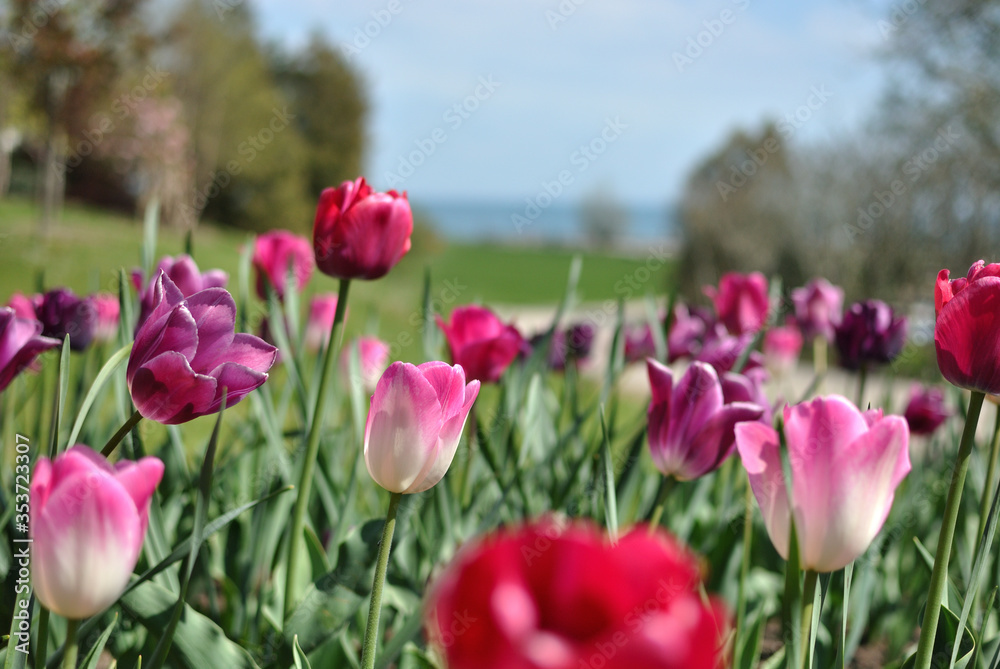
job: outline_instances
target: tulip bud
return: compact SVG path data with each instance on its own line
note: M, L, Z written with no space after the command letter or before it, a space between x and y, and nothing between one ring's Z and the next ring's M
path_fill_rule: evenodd
M136 462L123 461L111 466L104 457L84 445L76 445L51 461L43 457L37 462L30 487L32 554L32 584L39 601L52 611L67 618L78 620L98 614L113 604L125 590L138 559L147 527L150 499L163 474L164 464L156 457L146 457Z
M806 338L812 340L819 335L829 342L833 341L836 327L841 323L844 294L842 289L829 283L825 278L815 278L803 287L794 289L790 295L794 305L796 322Z
M309 240L286 230L275 230L260 235L256 238L253 265L257 273L256 291L259 298L266 299L266 282L272 286L279 299L284 299L290 264L295 280L296 290L301 291L311 277L314 265L313 253Z
M462 366L467 378L485 383L497 382L522 349L525 340L513 325L505 324L490 310L480 306L470 305L455 309L451 315L451 324L446 323L439 315L436 321L444 333L451 352L452 362Z
M719 320L723 323L731 334L738 335L755 332L763 326L767 319L769 308L768 282L762 273L756 272L745 275L730 271L721 278L718 289L706 285L704 292L714 303Z
M364 455L368 470L375 482L392 493L417 493L432 487L444 476L454 458L467 417L479 391L480 383L474 380L467 384L462 366L433 361L417 365L395 361L378 380L371 402L365 430Z

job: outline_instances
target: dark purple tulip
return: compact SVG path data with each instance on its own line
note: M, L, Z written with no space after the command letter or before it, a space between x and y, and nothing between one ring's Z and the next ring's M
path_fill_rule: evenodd
M89 345L94 336L97 320L97 309L90 298L82 298L65 288L58 288L44 294L36 310L37 316L43 327L42 334L47 337L51 337L61 341L65 336L69 334L71 350L82 351Z
M592 348L595 335L595 329L590 323L578 323L570 326L565 332L566 342L566 356L568 360L574 360L578 362L585 361L590 355Z
M137 328L143 324L153 309L155 300L154 285L162 270L185 298L207 288L225 288L228 281L228 274L221 270L212 270L202 273L193 259L187 255L180 255L175 257L164 256L159 262L148 284L144 284L142 273L138 270L133 270L132 275L133 284L140 295L141 305Z
M889 363L902 351L906 336L906 317L897 316L891 307L879 300L866 300L852 305L845 313L841 324L836 328L835 343L840 355L840 365L846 369L855 370L874 363Z
M915 383L911 390L910 398L904 414L911 434L929 435L936 431L944 421L952 415L952 411L946 406L944 389L937 387L925 388Z
M814 278L806 286L794 289L790 295L795 309L795 319L804 336L809 341L820 335L830 342L834 341L835 329L841 323L844 293L842 289L821 278Z
M11 307L2 307L0 311L0 391L4 390L18 374L31 364L40 353L60 345L61 341L41 335L42 325L39 321L20 318Z
M275 361L277 349L254 335L234 332L236 309L232 296L223 288L209 288L185 297L169 277L162 272L153 285L153 308L146 322L138 329L129 361L126 377L133 402L144 417L166 424L179 424L200 416L220 412L224 387L227 391L226 407L232 406L267 380L267 372Z
M548 365L550 369L557 371L564 370L570 362L580 363L590 356L594 335L594 328L585 322L571 326L565 330L556 330L553 334L548 353ZM522 355L529 356L534 348L540 345L544 337L544 332L532 336L530 340L524 343Z

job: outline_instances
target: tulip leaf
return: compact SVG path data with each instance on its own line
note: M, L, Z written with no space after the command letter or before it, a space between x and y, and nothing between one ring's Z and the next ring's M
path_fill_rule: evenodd
M439 356L441 333L436 324L435 315L431 293L431 268L427 266L424 273L422 308L422 344L424 360L436 360Z
M49 458L55 458L58 453L59 433L61 428L62 418L68 388L70 357L70 337L66 334L62 345L57 377L56 395L53 401L50 428Z
M313 574L324 574L330 571L330 565L321 541L312 528L307 525L304 529L304 536Z
M299 644L297 634L293 638L293 653L295 668L298 669L311 669L311 666L305 654L302 650Z
M763 640L765 624L768 618L761 612L759 612L750 628L742 640L744 645L740 657L741 663L734 669L752 669L758 662L761 650ZM736 640L737 644L741 640Z
M390 640L385 644L381 653L376 656L375 669L385 669L398 656L411 640L417 637L423 625L423 607L418 607L400 628L394 631Z
M132 348L131 344L120 349L108 359L92 383L80 408L66 445L71 446L76 443L86 417L97 396L104 387L111 376L129 356Z
M956 662L946 665L955 669L964 669L969 666L976 647L976 641L967 626L961 625L958 617L949 608L942 606L940 612L932 657L941 659L953 657L957 658ZM912 669L915 665L916 654L912 654L901 666L900 669ZM956 639L960 639L957 650L954 648Z
M624 368L624 300L619 298L615 325L607 368L601 390L599 404L606 404L615 381Z
M96 643L90 649L86 656L84 657L80 666L84 669L97 669L98 664L103 650L118 620L118 614L116 613L109 624L100 635Z
M160 206L158 197L153 196L147 204L144 212L143 231L143 239L141 252L143 267L148 277L151 274L156 254L156 247L158 231L159 213Z
M653 297L647 293L644 300L646 320L653 338L656 359L659 361L666 361L668 357L668 352L666 339L663 326L658 316L656 303Z
M615 480L613 463L605 413L602 405L600 412L602 435L602 453L605 496L605 523L612 541L616 543L618 536L618 522Z
M173 637L171 651L171 667L186 667L190 669L204 669L209 666L230 669L258 669L247 651L226 637L224 631L214 622L185 603ZM120 601L123 610L130 616L149 630L152 636L159 636L167 626L177 602L177 595L156 583L147 581L125 594Z

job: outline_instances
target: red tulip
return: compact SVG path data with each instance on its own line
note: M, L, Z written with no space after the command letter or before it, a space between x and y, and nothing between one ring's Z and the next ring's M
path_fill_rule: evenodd
M286 230L275 230L260 235L256 238L253 264L257 273L256 290L260 299L266 299L265 282L269 283L274 289L279 299L283 299L290 265L295 278L296 288L299 292L307 284L312 274L314 263L312 250L308 240Z
M513 325L505 324L490 310L479 306L471 305L457 308L452 312L450 325L437 316L437 323L444 333L450 349L453 363L463 366L467 378L485 383L498 381L522 348L523 338Z
M936 312L935 343L939 368L946 379L956 386L989 394L1000 394L1000 263L986 264L981 260L972 265L966 277L949 281L949 270L943 269L938 274L935 295Z
M374 192L362 176L354 181L346 181L337 188L328 188L321 193L314 224L313 242L316 264L321 271L335 278L348 279L376 279L385 275L410 250L413 225L412 213L405 192L401 195L393 190L383 193Z
M715 669L720 662L727 616L717 601L704 602L700 594L701 576L697 559L664 532L637 528L612 544L593 526L580 524L561 529L548 520L483 537L464 549L431 587L425 623L430 642L441 650L450 669L578 669L586 666L607 669Z
M704 292L714 303L719 319L733 335L738 335L759 330L767 320L769 308L768 282L762 273L756 272L745 275L734 272L730 272L722 276L718 289L706 285Z

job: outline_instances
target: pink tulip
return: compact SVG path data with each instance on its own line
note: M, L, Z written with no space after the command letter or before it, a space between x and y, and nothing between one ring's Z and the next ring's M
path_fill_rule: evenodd
M120 316L120 306L119 299L111 294L100 293L91 297L96 314L96 320L94 330L94 340L98 342L107 342L114 339L118 331Z
M279 299L284 298L288 274L290 265L295 278L296 290L301 291L308 282L312 274L314 265L313 253L309 240L286 230L275 230L260 235L256 238L253 265L256 271L256 289L258 297L266 300L266 284L272 285Z
M304 346L307 351L316 352L326 345L329 339L335 315L338 299L336 294L327 293L314 296L311 300L308 318L304 338Z
M762 273L756 272L745 275L733 271L722 276L718 289L706 285L704 292L714 303L718 318L732 334L739 335L757 331L763 326L767 319L769 309L768 282Z
M833 341L836 327L841 323L844 295L843 289L833 285L824 278L814 278L806 286L794 289L790 295L795 309L795 318L805 337L811 340L819 335L829 342Z
M374 192L362 176L354 181L346 181L337 188L327 188L321 194L314 223L313 242L316 264L321 271L335 278L348 279L376 279L385 275L410 250L413 225L412 213L405 192L401 195L393 190L383 193Z
M765 408L755 403L744 401L732 401L725 397L724 387L715 370L705 363L693 362L675 387L671 369L652 359L647 359L647 368L653 397L648 410L648 429L650 449L654 463L663 474L683 481L696 479L718 468L734 450L734 426L741 421L755 421L763 416Z
M104 611L121 596L137 563L147 527L150 499L163 474L164 464L156 457L146 457L136 462L123 461L111 466L103 456L83 445L76 445L52 460L42 457L37 462L30 486L30 523L32 543L31 573L34 590L40 602L53 612L70 619L84 619Z
M523 337L513 325L505 324L490 310L480 306L470 305L455 309L451 315L451 324L445 323L439 315L436 321L444 333L451 352L452 362L462 366L469 379L486 383L497 382L523 347Z
M357 346L360 365L360 375L363 389L369 394L373 393L379 380L385 371L389 363L390 353L390 346L376 337L362 336L357 338L353 344L342 351L340 364L341 372L343 379L349 379L350 362L355 346Z
M29 297L21 293L14 293L11 297L7 306L13 309L15 313L19 318L31 320L38 320L37 308L41 305L42 295L36 295Z
M126 372L127 383L134 403L144 417L166 424L176 424L220 411L224 388L227 392L226 406L231 407L267 380L267 371L275 361L277 349L254 335L242 333L234 334L236 308L232 297L224 288L209 288L185 298L166 274L161 273L155 284L153 308L146 322L138 329Z
M375 482L391 492L410 494L424 491L435 485L446 473L455 455L466 420L481 385L476 379L467 384L462 366L433 361L416 366L408 363L394 362L378 381L371 403L365 430L364 455L368 470Z
M141 307L136 326L137 330L145 322L153 308L156 297L155 284L160 272L164 272L183 297L188 297L207 288L225 288L228 281L228 274L221 270L212 270L202 273L193 259L187 255L181 255L174 257L165 256L159 262L148 284L144 283L142 272L138 270L132 271L132 282L140 295Z
M59 340L40 335L44 326L36 319L25 319L17 316L14 309L4 306L0 311L0 391L6 389L16 376L31 365L39 354L62 344Z
M803 338L798 328L793 322L788 325L772 328L765 333L763 340L763 352L766 364L771 371L777 374L789 373L794 368L798 360L803 344Z
M946 379L956 386L989 394L1000 394L1000 263L987 264L981 260L972 265L966 277L949 281L949 270L943 269L938 274L935 295L936 314L935 343L939 368Z
M784 409L784 427L792 478L792 504L788 500L782 466L779 435L771 426L761 423L742 423L736 427L736 445L749 476L752 490L759 504L770 539L781 556L787 559L790 533L790 507L794 514L800 558L804 568L819 572L828 572L841 569L864 553L886 520L898 485L910 470L908 450L909 430L902 416L883 416L880 410L863 413L842 396L827 396Z

